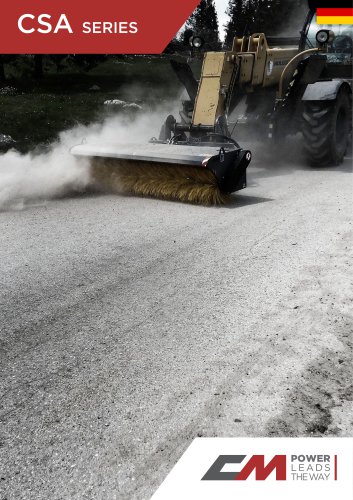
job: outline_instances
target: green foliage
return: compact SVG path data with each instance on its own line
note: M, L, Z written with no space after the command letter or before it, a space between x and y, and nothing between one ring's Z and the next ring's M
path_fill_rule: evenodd
M16 142L16 148L22 152L31 151L38 146L42 148L56 140L60 132L80 124L86 124L102 120L107 116L116 113L122 113L121 109L103 105L106 100L118 99L128 102L140 103L144 110L154 109L167 101L174 101L180 90L180 85L174 74L167 56L121 56L106 60L87 72L78 70L76 65L71 65L69 61L61 61L62 68L58 74L54 64L48 66L45 59L45 73L42 79L36 81L28 70L28 62L32 70L33 60L23 56L11 61L7 59L7 75L17 74L17 78L8 76L7 82L0 86L0 106L1 114L0 133L10 135ZM16 62L16 69L11 65ZM127 116L132 111L126 110ZM151 130L151 134L159 132Z
M15 77L28 79L33 78L39 80L44 77L47 73L52 73L53 71L60 72L69 68L75 71L85 72L90 71L97 66L108 59L114 59L118 56L109 56L102 54L95 54L91 55L85 54L78 54L72 55L68 54L40 55L42 54L32 55L21 55L0 55L0 82L6 81L6 79Z

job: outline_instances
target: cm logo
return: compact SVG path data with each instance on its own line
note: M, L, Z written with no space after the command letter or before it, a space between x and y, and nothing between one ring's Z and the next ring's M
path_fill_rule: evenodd
M202 480L209 481L228 481L235 480L239 481L248 479L251 473L255 470L255 479L258 481L263 481L274 471L276 471L276 481L282 481L286 480L286 455L275 455L269 463L265 466L265 459L264 455L253 455L245 464L239 472L222 472L223 468L228 464L242 464L246 458L246 455L220 455L203 477Z

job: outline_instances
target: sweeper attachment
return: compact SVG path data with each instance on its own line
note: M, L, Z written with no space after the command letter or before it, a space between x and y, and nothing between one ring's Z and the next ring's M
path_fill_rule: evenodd
M207 53L204 58L200 82L196 81L189 66L184 63L172 61L173 68L189 94L189 100L183 102L179 123L172 115L168 116L161 129L158 139L152 139L148 144L142 145L131 144L125 145L114 144L96 145L83 144L74 147L71 151L75 156L91 158L92 172L94 180L105 189L120 193L134 194L208 205L223 204L227 202L230 194L246 187L246 170L251 160L251 153L242 149L230 136L226 120L228 97L234 71L234 64L227 61L227 53Z
M161 198L208 205L214 205L226 203L230 193L243 189L246 185L246 169L251 159L251 152L242 150L233 142L205 143L192 144L176 141L170 144L155 140L146 145L81 145L73 147L72 152L75 156L90 157L93 177L97 184L106 190L124 194L131 194Z

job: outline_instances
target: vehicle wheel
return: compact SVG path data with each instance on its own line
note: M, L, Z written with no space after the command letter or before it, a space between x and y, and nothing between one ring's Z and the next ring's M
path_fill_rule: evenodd
M308 161L311 166L322 167L326 166L339 165L343 160L349 144L349 138L351 131L351 97L348 91L343 89L339 93L335 101L317 101L305 102L302 118L302 131L304 139L304 148Z

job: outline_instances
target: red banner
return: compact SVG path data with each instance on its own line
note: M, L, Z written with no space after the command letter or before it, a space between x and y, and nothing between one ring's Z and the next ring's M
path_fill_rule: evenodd
M351 8L318 8L317 11L317 15L320 16L352 16L353 14L353 7Z
M176 0L171 2L164 0L141 0L127 1L105 0L87 2L82 0L22 0L7 3L0 16L0 54L52 54L85 53L89 54L106 53L118 54L123 53L146 54L161 53L199 3L199 0Z

